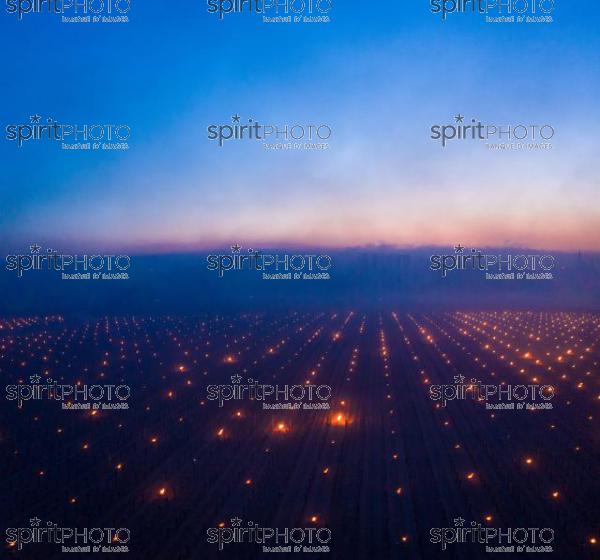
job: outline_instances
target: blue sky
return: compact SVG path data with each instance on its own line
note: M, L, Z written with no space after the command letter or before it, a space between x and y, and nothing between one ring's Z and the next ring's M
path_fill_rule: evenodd
M381 7L349 0L335 3L330 24L264 24L251 15L230 15L221 23L205 11L206 2L183 0L173 5L147 0L133 3L129 24L61 24L56 16L28 14L21 23L1 12L3 60L0 89L3 100L3 126L26 123L33 113L71 123L123 122L132 127L131 149L123 152L72 152L48 142L29 143L20 149L2 138L0 153L4 179L0 188L0 234L6 244L18 246L34 241L66 248L185 249L239 242L340 246L384 243L405 246L464 244L522 246L558 249L600 249L600 207L598 203L598 92L600 88L598 9L592 2L557 1L553 24L485 24L477 14L452 14L444 24L428 10L428 2L394 3ZM489 123L550 123L556 130L552 151L491 153L479 143L456 143L444 149L428 137L433 124L450 124L457 113ZM334 128L328 151L267 152L254 142L232 143L220 149L207 139L208 124L228 124L235 113L267 123L326 122Z

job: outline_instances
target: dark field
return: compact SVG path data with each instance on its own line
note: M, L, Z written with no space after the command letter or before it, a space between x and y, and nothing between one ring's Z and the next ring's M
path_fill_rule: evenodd
M285 315L108 317L92 321L37 316L0 322L0 371L5 385L33 384L30 375L66 384L130 386L129 410L64 410L56 399L27 400L19 410L16 401L3 398L0 421L2 527L31 528L34 519L73 528L129 528L128 559L158 560L278 558L467 559L502 557L502 553L486 553L485 543L448 543L446 550L430 540L432 528L470 527L472 522L490 528L547 528L553 530L552 553L515 554L519 557L571 560L600 558L599 405L600 315L589 313L499 312L397 313L391 308L381 312L291 313ZM450 400L445 406L429 397L432 385L453 385L459 375L487 384L553 386L550 410L491 410L476 399ZM245 397L220 404L208 398L207 386L236 384L230 377L240 376L242 384L330 385L330 410L263 410L262 403ZM233 536L232 525L248 528L248 523L272 529L330 528L329 553L264 554L260 544L246 542L218 545L207 542L207 529ZM50 559L61 556L61 544L25 543L20 551L4 537L1 558Z

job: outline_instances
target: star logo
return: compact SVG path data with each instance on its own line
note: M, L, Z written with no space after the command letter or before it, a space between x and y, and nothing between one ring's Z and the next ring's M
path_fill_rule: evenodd
M454 247L455 253L463 253L465 248L465 247L460 244L458 244L458 245Z
M35 517L35 518L30 519L30 523L32 527L39 527L41 521L39 518Z
M241 376L237 375L233 375L235 376L231 376L231 380L233 384L237 384L241 383Z
M241 519L236 517L237 518L233 518L230 520L233 527L238 527L241 525L242 521Z
M237 244L232 246L231 247L232 253L240 253L242 248L243 247Z
M465 117L463 116L460 113L454 117L456 122L459 123L463 123Z
M455 526L460 527L462 527L464 524L465 520L461 517L457 518L455 518L454 521Z
M30 383L33 384L37 384L40 382L41 378L39 375L32 375L34 376L30 376Z
M465 376L461 375L457 375L459 376L454 376L454 383L457 384L463 384L465 379Z
M237 113L233 116L232 117L232 122L237 123L239 123L241 118Z
M34 243L34 244L30 246L30 249L31 253L35 254L39 254L40 250L41 250L41 246L40 246L36 243Z
M36 115L30 116L30 122L33 124L39 124L41 119L41 116L37 114L34 114Z

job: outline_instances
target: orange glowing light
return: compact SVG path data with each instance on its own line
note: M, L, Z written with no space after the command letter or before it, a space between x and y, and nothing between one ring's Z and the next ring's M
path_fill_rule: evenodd
M311 516L310 521L313 523L317 523L319 519L320 518L316 515L312 515L314 516Z
M551 494L554 499L558 499L560 497L560 493L557 491L553 491L552 494Z
M592 545L596 545L597 543L598 542L596 537L590 537L589 542Z
M403 492L403 488L401 487L397 487L399 488L396 488L395 492L397 495L401 495Z
M285 433L289 432L289 428L287 424L284 422L279 422L275 427L275 431L279 433Z
M235 363L235 356L231 355L227 355L224 359L224 362L230 364Z
M331 420L331 424L335 426L343 426L347 424L348 422L348 418L344 413L338 412L340 413L334 413Z
M77 500L75 497L71 497L73 498L70 498L69 502L72 504L74 504L78 501Z
M493 516L491 515L486 515L485 518L484 518L486 522L490 522L493 521Z
M252 485L252 479L249 478L245 480L245 484L248 486Z
M476 473L472 472L471 472L467 474L467 478L468 480L472 480L475 479Z
M115 467L115 468L117 471L121 471L123 469L123 465L122 463L118 463Z
M329 467L325 467L322 472L323 472L323 475L328 475L330 471Z
M217 430L217 436L221 438L224 437L225 431L224 427Z
M156 444L158 442L158 438L155 436L153 436L150 440L150 441L152 444Z
M401 539L402 542L404 543L408 542L408 536L402 536Z
M166 495L167 491L165 487L163 487L158 490L158 495L162 497L164 497Z
M527 465L531 465L535 462L534 461L531 457L527 457L526 459L525 457L525 462Z

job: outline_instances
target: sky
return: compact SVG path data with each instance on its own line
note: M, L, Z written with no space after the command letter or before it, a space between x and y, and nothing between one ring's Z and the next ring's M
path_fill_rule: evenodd
M222 21L207 13L205 0L133 1L128 24L66 24L53 14L26 14L21 22L0 7L0 44L3 53L0 89L3 122L0 143L0 237L3 245L23 248L34 242L67 250L179 251L228 245L283 246L287 244L335 247L371 245L424 246L506 246L566 250L600 250L600 205L598 201L600 50L598 7L590 1L556 0L553 24L488 24L477 14L450 14L445 22L430 12L428 1L378 3L337 0L326 24L264 24L253 14L230 14ZM6 138L6 126L29 123L32 114L66 123L125 123L132 129L129 151L71 151L51 141L28 142L21 148ZM231 124L234 114L266 124L325 123L333 129L327 150L268 151L255 141L230 142L221 148L207 137L207 126ZM555 131L551 150L489 151L482 142L454 141L444 148L430 137L430 127L455 123L456 114L491 125L550 124Z

